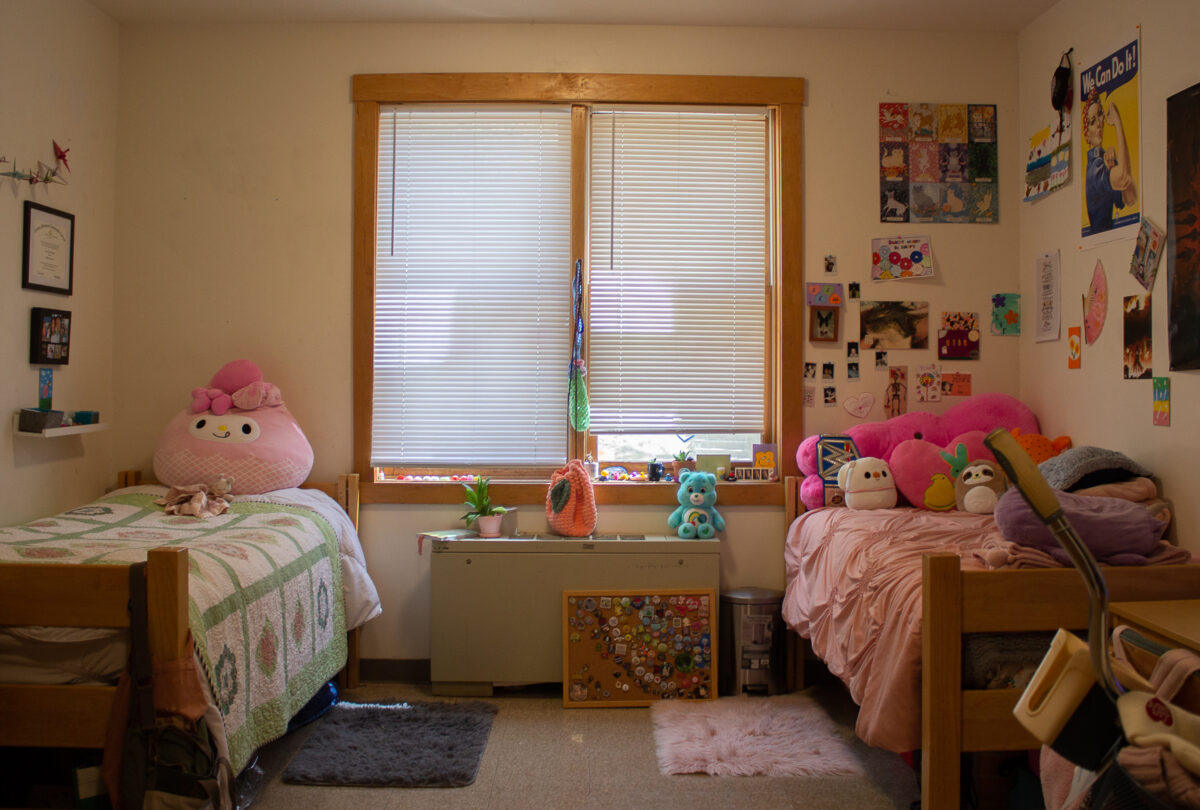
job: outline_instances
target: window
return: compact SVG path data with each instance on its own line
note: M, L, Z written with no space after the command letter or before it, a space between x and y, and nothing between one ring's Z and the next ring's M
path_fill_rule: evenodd
M460 74L355 77L355 467L370 480L372 466L400 466L417 471L457 470L544 477L544 469L603 446L639 447L639 437L702 434L725 447L761 440L777 442L783 459L800 438L800 372L788 376L787 365L800 359L800 317L792 324L780 314L803 299L799 252L799 110L803 80L769 78ZM572 264L586 258L588 276L585 342L591 410L590 431L573 430L566 411L572 340Z

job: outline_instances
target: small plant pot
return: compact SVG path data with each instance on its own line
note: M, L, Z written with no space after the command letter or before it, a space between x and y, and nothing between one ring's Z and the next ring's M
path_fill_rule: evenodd
M687 460L675 460L671 462L671 471L675 480L678 481L681 473L684 470L696 470L696 464L695 460L689 459Z
M501 536L501 524L504 516L501 513L496 515L482 516L477 519L477 526L480 536L484 538L495 538Z

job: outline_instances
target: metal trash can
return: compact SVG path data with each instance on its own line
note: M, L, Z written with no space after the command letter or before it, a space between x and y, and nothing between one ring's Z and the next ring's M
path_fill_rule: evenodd
M720 599L720 661L718 689L720 695L764 694L771 695L787 693L787 655L789 634L781 616L782 591L756 587L742 587L722 592Z

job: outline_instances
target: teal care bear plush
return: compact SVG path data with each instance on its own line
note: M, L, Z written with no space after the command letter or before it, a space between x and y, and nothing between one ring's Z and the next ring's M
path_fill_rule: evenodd
M681 474L677 497L680 506L676 508L668 518L668 526L677 530L677 534L680 538L689 539L697 538L706 539L713 537L717 531L725 530L725 523L722 517L713 506L717 500L716 485L716 478L712 473L683 470Z

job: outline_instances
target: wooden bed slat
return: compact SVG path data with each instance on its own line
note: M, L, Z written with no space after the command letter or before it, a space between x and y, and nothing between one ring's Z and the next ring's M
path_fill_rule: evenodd
M922 781L922 808L933 809L959 807L963 708L961 701L953 696L961 695L961 684L962 582L957 555L926 555L923 560L922 591Z
M963 722L962 741L964 751L1000 751L1039 749L1042 744L1017 721L1013 714L1013 708L1024 689L994 689L990 690L969 690L963 692L962 707Z
M9 746L103 748L109 715L116 690L113 686L61 686L0 684L0 727L3 731L3 744Z
M0 625L47 625L51 626L121 628L129 625L127 606L129 595L127 569L123 566L97 565L60 565L34 566L18 563L0 563Z

